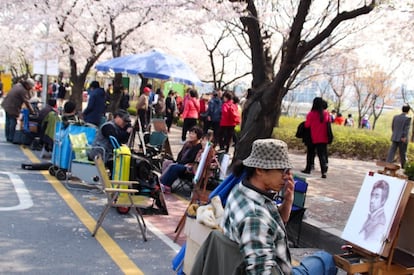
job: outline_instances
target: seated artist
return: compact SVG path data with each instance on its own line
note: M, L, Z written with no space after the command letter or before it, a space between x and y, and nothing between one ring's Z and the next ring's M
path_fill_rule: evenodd
M183 176L187 173L193 173L192 166L199 152L202 148L201 139L203 132L201 128L197 126L193 126L189 131L188 137L177 157L176 161L169 164L164 171L161 176L160 180L162 184L168 188L170 188L174 182L174 181Z
M93 160L96 155L101 154L102 156L102 151L99 147L103 148L105 152L103 159L107 167L111 169L112 167L111 163L107 163L112 160L113 156L113 147L109 137L112 136L117 140L119 144L124 144L128 142L129 136L132 130L130 117L128 112L124 110L120 109L114 113L114 119L103 124L97 132L95 139L92 145L93 148L88 152L88 156L89 160Z
M71 124L79 124L79 125L83 124L83 121L81 121L77 114L76 109L76 105L75 103L71 101L67 101L64 105L63 109L62 120L63 127L65 128Z

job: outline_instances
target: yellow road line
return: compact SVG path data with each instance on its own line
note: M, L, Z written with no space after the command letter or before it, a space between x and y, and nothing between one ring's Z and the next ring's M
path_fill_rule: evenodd
M101 245L107 253L119 267L124 274L137 274L139 275L144 274L113 239L109 236L105 230L101 227L96 234L95 238ZM97 221L92 217L73 195L64 187L60 181L50 175L48 171L40 171L57 192L77 216L81 222L85 225L90 232L93 232ZM22 146L20 146L23 152L29 159L33 163L40 163L39 159L29 150Z

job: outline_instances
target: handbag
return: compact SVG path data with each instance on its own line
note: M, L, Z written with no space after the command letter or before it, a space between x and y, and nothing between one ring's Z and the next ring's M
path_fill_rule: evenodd
M334 137L331 125L331 122L327 122L327 130L328 140L328 144L331 144L333 141Z

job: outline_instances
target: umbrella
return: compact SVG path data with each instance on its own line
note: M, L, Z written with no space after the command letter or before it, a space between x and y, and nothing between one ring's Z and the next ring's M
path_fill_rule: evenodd
M201 84L200 80L197 76L187 64L181 60L173 56L155 50L154 50L140 54L129 55L112 59L98 64L94 67L99 71L103 71L105 72L112 71L116 73L141 74L144 78L154 78L166 80L170 79L176 82L179 82L187 84Z

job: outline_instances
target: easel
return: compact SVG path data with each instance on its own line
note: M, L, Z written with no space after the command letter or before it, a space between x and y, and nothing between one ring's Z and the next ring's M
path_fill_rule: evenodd
M215 151L214 146L211 146L208 152L208 154L205 160L200 177L195 183L194 181L194 186L190 202L188 206L195 203L206 204L208 201L208 197L211 191L206 190L207 185L209 177L210 167L211 162L215 155ZM173 242L176 242L182 231L184 229L186 217L186 212L184 212L175 230L176 235Z
M344 254L334 255L334 259L336 266L346 271L348 275L357 273L375 275L379 274L383 275L406 274L414 274L414 250L412 255L407 254L403 257L412 257L407 261L411 263L407 265L401 264L395 254L404 253L397 247L399 238L404 238L400 234L401 225L405 218L409 218L403 213L411 211L408 207L414 206L414 193L413 193L414 182L408 181L397 210L388 239L386 241L382 255L375 254L353 244L349 244L352 248L350 251ZM377 162L377 165L384 167L384 170L377 171L378 173L400 178L407 178L403 175L399 175L396 173L400 166L383 162Z
M400 166L395 164L381 161L377 161L376 164L378 166L383 167L383 170L378 170L378 173L381 174L387 175L400 178L407 179L407 176L399 174L397 172L400 168Z

